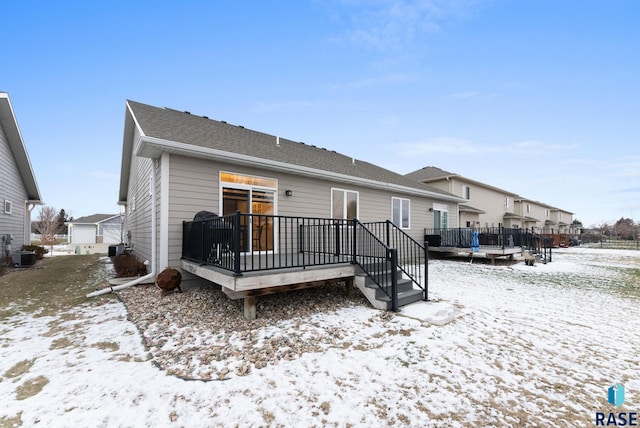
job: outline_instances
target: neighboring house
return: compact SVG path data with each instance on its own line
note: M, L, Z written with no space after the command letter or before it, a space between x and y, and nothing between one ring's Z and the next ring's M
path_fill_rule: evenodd
M407 174L407 177L461 197L465 200L460 206L460 215L458 223L462 227L496 227L500 226L511 227L519 227L521 222L521 216L515 213L515 201L518 195L514 193L452 173L443 170L435 167L429 166Z
M183 222L190 222L199 211L210 211L221 216L243 212L241 243L244 264L248 256L259 252L270 255L268 263L281 265L286 250L283 236L288 233L298 236L297 248L310 245L306 235L300 235L316 219L358 219L363 222L393 220L400 230L422 243L424 227L433 227L434 211L452 214L447 225L456 227L460 198L364 161L345 156L336 152L180 111L127 101L126 106L119 201L126 209L124 232L128 246L137 258L149 261L153 272L168 267L181 268L221 284L226 291L263 287L259 280L248 285L249 278L238 272L232 280L210 270L203 272L182 258L187 237L183 235ZM278 276L277 285L310 280L310 269L306 268L290 277ZM346 221L330 226L344 235L351 233L354 224ZM353 266L344 268L334 275L353 275ZM291 221L298 221L296 228L290 227Z
M521 228L530 230L537 233L575 233L571 228L573 213L549 205L544 203L524 198L515 193L430 166L418 170L408 174L406 176L461 197L468 201L460 205L460 215L459 224L463 227L490 227Z
M118 244L123 242L122 230L124 218L124 214L96 214L76 219L66 223L68 227L69 242L72 244Z
M8 256L12 251L19 250L24 245L30 244L30 236L31 212L35 206L42 204L41 198L37 183L18 125L8 93L0 92L0 172L0 202L2 206L0 210L0 234L3 255Z

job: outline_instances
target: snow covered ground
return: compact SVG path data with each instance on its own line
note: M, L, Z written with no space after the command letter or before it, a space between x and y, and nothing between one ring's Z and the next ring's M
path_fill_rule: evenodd
M640 411L640 310L640 252L576 248L554 251L554 261L550 264L497 266L461 261L432 261L429 268L431 302L414 303L395 315L363 307L352 307L263 328L255 335L265 335L307 324L321 325L327 329L348 327L350 333L335 346L221 381L186 381L167 375L153 364L135 325L128 321L124 305L115 299L95 301L56 316L17 316L0 321L0 426L95 427L334 426L593 426L597 411ZM607 403L607 387L620 382L626 387L626 403L617 410Z

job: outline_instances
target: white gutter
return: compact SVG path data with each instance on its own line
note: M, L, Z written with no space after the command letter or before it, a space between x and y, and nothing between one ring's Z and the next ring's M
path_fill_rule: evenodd
M87 294L86 298L94 297L128 288L135 285L145 282L151 279L155 282L156 272L156 258L157 260L156 239L157 224L156 217L156 168L152 166L152 172L150 182L151 212L151 229L152 233L151 238L151 272L144 276L135 279L129 282L113 287L113 286Z

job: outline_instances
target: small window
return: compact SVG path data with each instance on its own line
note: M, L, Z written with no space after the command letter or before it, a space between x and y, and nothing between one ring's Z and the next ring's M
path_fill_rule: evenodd
M530 204L527 204L526 207L526 212L529 213L531 212L531 208Z
M462 186L462 197L468 200L470 199L470 187L468 186Z
M549 213L550 213L549 209L545 209L545 217L549 218L547 217L549 217Z
M351 219L358 218L359 210L359 192L354 191L332 188L332 218L341 219Z
M504 201L504 206L505 208L509 208L510 202L509 197L507 196L505 196Z
M5 200L4 203L4 213L7 214L12 214L12 202L7 200Z
M408 199L392 197L392 222L397 226L403 229L410 229L410 200Z

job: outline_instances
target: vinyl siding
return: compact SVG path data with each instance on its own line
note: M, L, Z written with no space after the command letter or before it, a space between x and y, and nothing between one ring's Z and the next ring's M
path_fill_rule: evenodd
M132 155L128 190L127 195L127 205L124 230L125 240L126 241L128 232L131 234L131 246L134 254L140 261L151 260L151 206L150 189L149 185L154 162L150 159L142 158ZM136 129L133 141L137 141L139 135Z
M475 208L486 212L478 216L481 227L496 227L500 224L504 224L504 215L508 212L517 212L514 203L514 199L515 195L490 189L464 180L454 178L450 180L453 182L452 186L457 196L462 196L462 186L468 186L470 189L470 199L468 204ZM504 203L504 197L509 197L509 206L505 208Z
M28 198L27 192L18 169L13 153L10 148L4 128L0 124L0 170L3 172L0 175L0 235L12 234L13 239L12 244L12 250L19 250L23 244L29 244L29 236L25 235L26 215L27 217L26 202ZM4 205L7 200L12 202L12 210L11 214L5 214Z
M392 208L392 197L410 199L410 230L404 230L419 242L423 241L424 227L433 227L433 215L429 210L436 200L395 192L387 192L347 183L300 176L257 168L219 163L214 161L171 155L170 161L169 194L168 256L169 266L178 266L182 251L182 221L191 221L198 211L207 210L220 214L219 172L223 171L272 178L278 181L276 197L277 215L291 216L331 218L331 189L336 188L357 191L359 195L359 213L361 222L383 221L391 218ZM451 228L457 226L457 204L448 202ZM285 196L285 190L291 190L292 196ZM447 202L437 201L443 204Z

